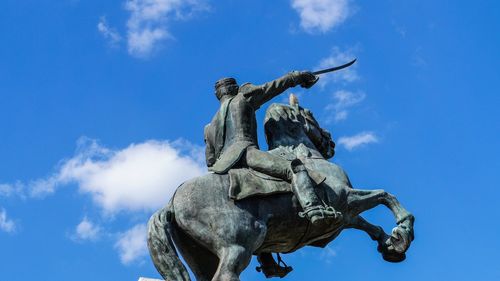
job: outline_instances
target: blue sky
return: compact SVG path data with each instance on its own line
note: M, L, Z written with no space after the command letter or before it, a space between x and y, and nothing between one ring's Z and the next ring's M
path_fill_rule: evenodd
M312 110L323 126L331 131L338 146L334 161L346 169L355 187L368 189L383 188L392 193L416 216L415 239L404 263L392 264L383 261L367 234L349 229L325 249L306 248L283 258L295 268L287 280L331 280L500 280L498 187L500 130L500 70L500 4L496 1L431 1L283 0L277 1L147 0L82 1L76 0L4 0L0 5L0 131L0 270L3 280L137 280L139 276L159 277L145 252L144 225L151 214L165 203L181 181L207 172L203 164L203 128L219 106L212 92L215 80L232 75L240 82L264 83L292 70L313 70L359 58L350 70L324 76L312 90L292 89L300 98L301 105ZM389 231L394 225L390 212L381 206L365 214L365 218ZM252 263L242 275L242 280L265 280ZM261 124L265 109L257 113ZM287 93L274 102L285 102ZM260 146L266 147L261 131Z

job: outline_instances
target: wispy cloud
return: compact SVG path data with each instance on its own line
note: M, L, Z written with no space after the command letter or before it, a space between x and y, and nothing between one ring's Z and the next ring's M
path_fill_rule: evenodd
M331 102L324 107L324 120L326 124L342 121L347 119L352 108L367 98L365 93L361 91L351 91L342 89L334 92ZM360 78L356 70L358 63L331 75L323 75L319 81L319 84L323 91L331 89L330 84L341 81L343 86L358 81ZM336 46L334 46L329 56L326 57L321 60L317 69L329 68L335 66L341 65L350 61L357 56L353 55L359 48L355 47L343 50ZM358 147L371 143L378 142L378 138L374 132L363 132L353 136L343 136L338 139L337 144L341 145L346 149L350 151Z
M102 16L99 21L97 25L97 29L108 42L109 42L110 46L116 47L118 44L122 39L121 35L119 34L117 30L108 25L106 17Z
M324 69L344 64L356 58L355 52L357 48L351 48L343 50L336 46L332 48L332 50L328 56L321 59L316 69ZM341 82L350 83L356 81L360 78L356 70L358 63L355 64L345 69L339 71L330 75L323 75L319 81L319 85L324 88L328 84L332 82Z
M423 54L423 48L421 47L417 47L413 55L411 60L411 64L416 67L424 68L427 67L428 63Z
M323 119L326 124L342 121L348 118L351 108L357 104L361 103L366 98L366 94L361 91L352 91L344 89L337 90L332 94L330 102L324 107ZM357 71L358 62L354 64L337 72L321 76L321 77L318 83L321 90L326 91L324 90L332 91L333 89L332 85L339 89L339 82L342 87L346 87L348 84L352 84L359 80L360 76ZM351 61L356 57L356 53L359 49L359 47L354 47L342 49L335 45L331 50L329 55L321 59L315 68L316 69L325 69L341 65Z
M311 33L316 32L326 32L337 26L345 21L351 13L350 0L292 0L291 3L292 7L299 13L300 19L300 26L306 31Z
M349 109L355 105L362 102L366 96L363 92L352 92L344 90L339 90L334 93L332 99L334 100L325 107L325 111L331 114L327 114L326 122L330 123L333 121L338 122L346 119L349 113Z
M397 33L403 38L405 38L407 34L407 30L405 26L400 24L393 20L391 23L394 28L396 32Z
M10 197L16 195L22 197L24 197L24 184L19 181L12 184L8 183L4 183L0 184L0 197Z
M100 234L101 234L101 228L86 217L84 217L80 223L76 226L74 234L72 236L73 240L77 241L81 241L88 240L93 241L98 239Z
M348 150L350 151L354 149L367 144L374 143L378 142L378 137L372 132L362 132L353 136L344 136L339 138L337 143L343 146Z
M12 233L15 231L16 227L14 221L8 218L7 213L5 209L1 208L0 211L0 230L8 233Z
M195 13L208 10L208 6L204 0L128 0L125 4L125 9L130 12L130 16L127 22L127 36L128 52L132 55L138 57L147 57L159 47L164 40L173 38L168 28L168 22L176 20L186 20L192 17Z
M145 224L138 224L133 227L125 232L120 234L115 246L119 253L121 262L124 264L129 264L135 261L137 261L146 256L148 252L147 247L147 229Z
M337 256L337 251L335 251L330 245L326 247L325 247L321 253L320 257L322 261L323 261L328 264L332 263L334 258Z

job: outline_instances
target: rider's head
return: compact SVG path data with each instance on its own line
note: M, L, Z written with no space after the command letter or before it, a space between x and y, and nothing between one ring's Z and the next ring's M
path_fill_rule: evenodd
M238 92L239 87L235 79L233 78L223 78L219 80L218 80L215 85L215 94L219 100L221 100L223 96L227 95L232 96L236 95Z

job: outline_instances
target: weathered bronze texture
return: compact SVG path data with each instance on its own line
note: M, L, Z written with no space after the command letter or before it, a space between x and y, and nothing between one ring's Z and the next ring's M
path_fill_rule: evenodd
M311 111L300 107L296 98L290 97L291 105L273 104L267 109L264 124L269 151L259 151L257 140L257 124L254 112L267 102L287 89L299 85L305 88L311 87L319 79L310 72L292 72L280 78L262 85L243 84L240 88L234 79L220 79L216 85L216 95L222 104L210 124L205 127L206 155L207 166L212 173L187 181L180 186L168 204L151 217L148 227L148 245L153 262L165 280L190 280L188 273L177 254L176 247L198 280L237 281L241 272L248 266L252 255L257 255L262 265L259 269L268 277L283 277L292 270L280 260L275 262L271 253L291 253L305 246L324 247L338 236L343 229L352 228L365 231L378 245L378 249L384 259L391 262L402 262L412 240L414 218L398 201L396 197L382 190L362 190L353 188L346 174L340 166L326 160L333 157L335 145L329 132L321 128ZM380 226L373 225L362 218L359 214L381 204L389 208L394 215L397 225L388 236ZM248 189L244 198L229 196L241 181L234 180L238 175L249 182L238 187Z

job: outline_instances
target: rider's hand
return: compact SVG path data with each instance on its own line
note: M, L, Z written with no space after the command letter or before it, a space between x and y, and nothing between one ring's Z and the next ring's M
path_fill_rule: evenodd
M319 79L319 77L315 75L308 71L301 71L303 72L299 72L300 78L300 86L307 89L313 86Z

